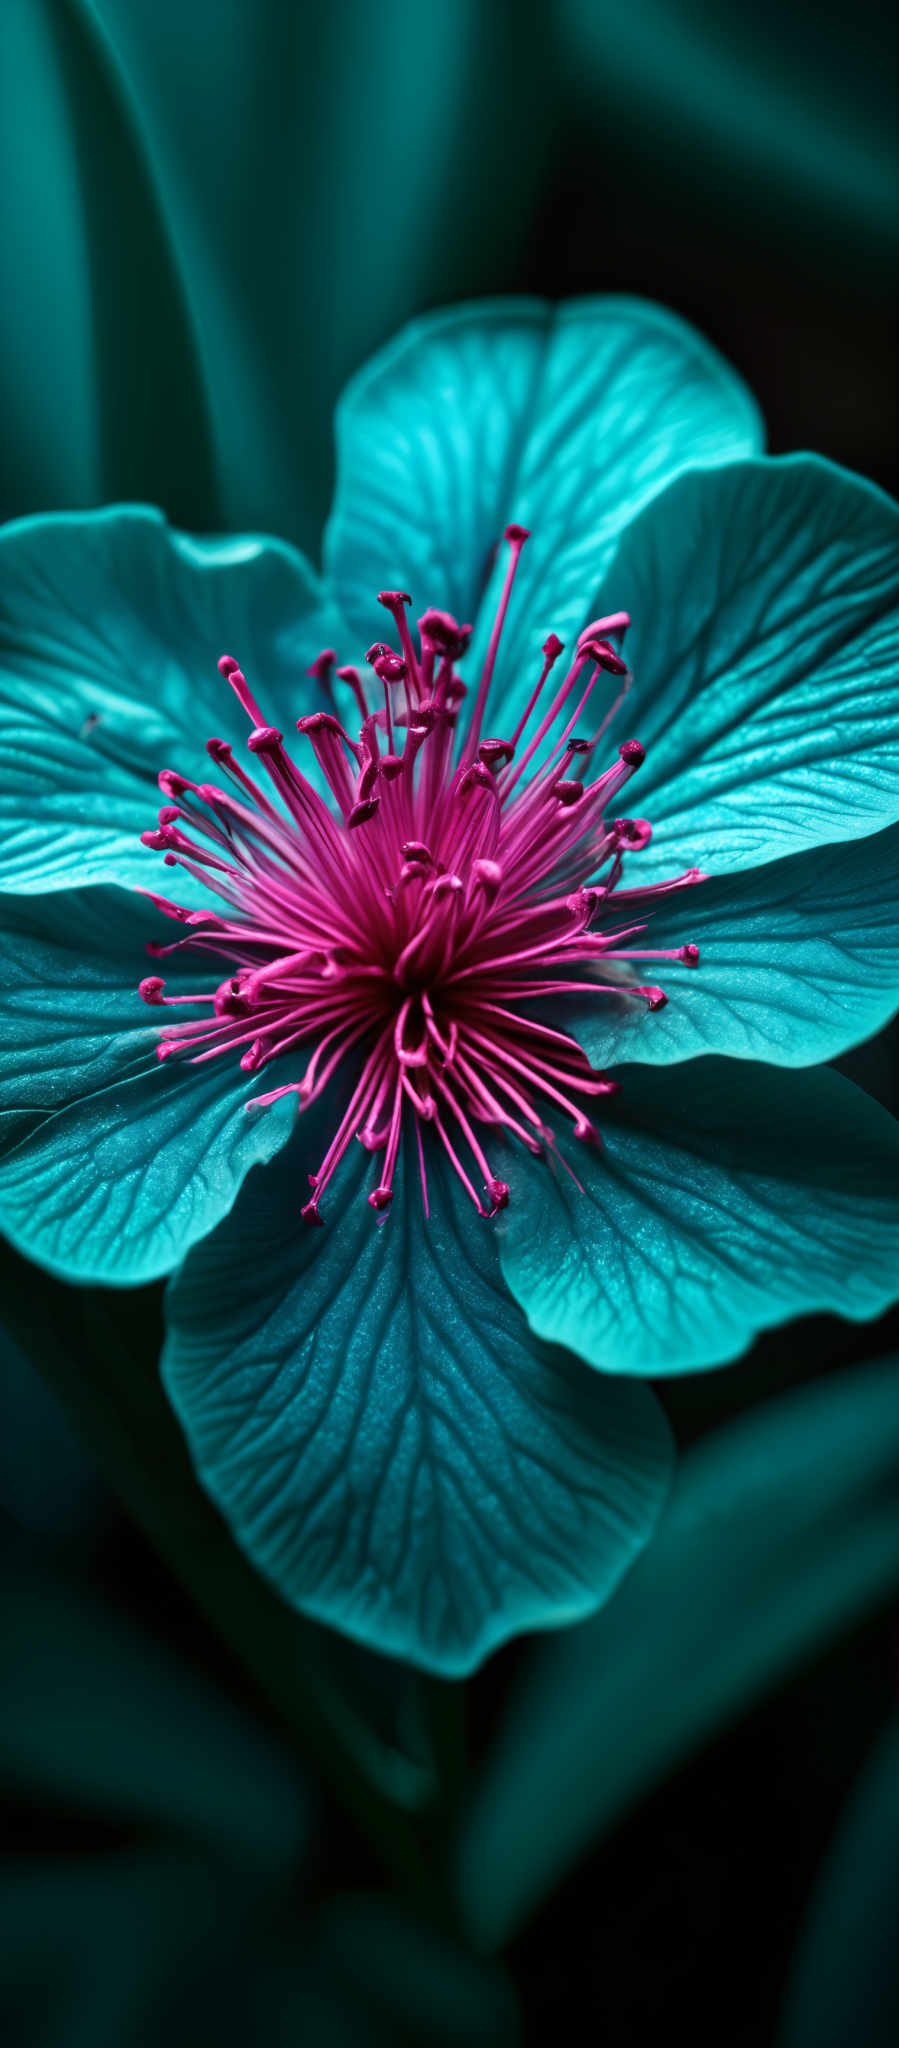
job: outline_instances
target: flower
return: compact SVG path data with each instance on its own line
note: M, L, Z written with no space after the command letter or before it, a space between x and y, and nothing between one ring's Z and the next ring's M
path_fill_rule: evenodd
M582 633L560 687L546 690L564 643L549 635L537 683L510 738L484 737L491 679L526 530L509 526L510 559L478 689L458 747L459 706L468 692L454 664L466 653L472 630L433 608L421 617L416 651L405 614L409 593L380 592L403 651L375 642L366 655L385 700L374 709L355 667L337 671L354 691L362 724L356 743L333 711L319 710L297 721L333 800L330 807L294 762L279 730L268 723L234 657L217 663L253 724L247 745L269 777L281 809L235 759L231 744L213 737L206 749L238 793L163 769L158 829L143 833L143 842L207 885L223 908L190 910L153 893L155 906L189 928L184 938L148 947L157 958L183 951L224 956L230 969L218 985L166 994L164 977L150 974L139 985L145 1003L177 1009L156 1046L160 1060L182 1052L197 1063L230 1055L251 1075L303 1045L314 1046L302 1076L248 1101L249 1110L295 1095L305 1110L358 1053L359 1074L300 1214L320 1226L320 1200L356 1138L383 1162L368 1204L382 1214L389 1210L404 1125L414 1128L424 1213L429 1214L423 1129L430 1128L479 1215L504 1210L511 1191L487 1161L476 1125L515 1137L536 1157L561 1157L537 1101L568 1114L579 1141L599 1141L585 1105L618 1086L592 1068L574 1039L534 1017L533 1002L557 996L639 995L657 1010L667 1001L661 988L623 983L616 963L660 955L634 942L659 899L702 878L696 868L668 883L620 890L625 853L649 844L648 822L611 816L619 794L645 756L638 740L621 744L614 765L592 778L593 756L631 682L626 664L611 643L630 623L624 613L595 622ZM598 680L606 672L624 681L590 741L574 734ZM335 654L329 648L310 669L328 695ZM689 943L666 955L697 966L699 949ZM540 771L526 775L544 742L551 748ZM601 971L595 979L570 978L585 963ZM184 1008L208 1007L209 1017L184 1020Z
M125 1284L172 1272L163 1373L202 1478L252 1557L294 1604L381 1648L443 1671L464 1671L516 1628L567 1621L598 1606L651 1532L667 1487L671 1445L645 1376L722 1363L764 1326L813 1307L867 1317L898 1292L896 1129L880 1108L832 1071L805 1071L880 1027L896 1004L899 780L895 511L878 491L814 458L762 459L756 414L736 378L682 323L640 303L601 299L556 310L512 300L435 316L408 331L351 384L338 417L339 478L321 583L290 549L269 540L190 541L143 508L22 521L5 529L0 790L7 946L0 1217L24 1250L65 1276ZM619 818L619 791L635 772L648 820ZM633 673L628 742L610 729ZM162 854L175 896L158 897L151 861ZM660 989L627 962L661 955ZM159 778L165 800L155 830L146 813ZM406 593L425 605L413 636Z

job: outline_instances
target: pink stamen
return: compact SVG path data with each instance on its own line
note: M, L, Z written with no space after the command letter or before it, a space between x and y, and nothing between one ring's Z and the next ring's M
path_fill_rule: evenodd
M530 536L527 530L517 524L506 527L504 537L510 547L510 556L493 626L464 751L463 759L471 759L476 752L481 733L483 718L513 584L523 546Z
M554 723L558 714L570 695L583 669L592 658L592 644L588 644L579 650L556 696L514 770L510 770L504 783L503 795L506 800L521 778L522 774Z
M537 708L563 644L554 633L543 643L543 669L511 738L481 738L491 686L526 530L506 528L509 558L481 677L458 749L455 735L466 688L457 671L472 630L435 608L423 612L413 641L405 591L378 593L394 624L400 652L379 641L366 652L373 684L325 648L310 667L328 707L298 719L299 740L326 779L330 802L301 771L232 655L218 666L249 719L248 747L272 793L236 761L229 742L211 739L206 748L232 788L193 782L172 768L159 774L164 805L143 843L205 884L220 907L198 912L144 890L181 929L172 944L150 943L153 959L189 951L218 961L218 984L172 991L152 972L139 983L143 1002L165 1014L157 1047L159 1058L232 1059L253 1076L296 1050L300 1074L247 1100L254 1111L293 1094L301 1112L348 1071L350 1094L301 1211L310 1224L322 1223L320 1203L355 1138L380 1159L368 1203L383 1221L390 1211L403 1133L412 1127L423 1207L429 1214L426 1127L480 1215L495 1216L514 1196L514 1178L499 1177L477 1127L572 1172L542 1114L547 1105L568 1117L578 1142L601 1142L587 1109L619 1086L591 1067L574 1038L529 1013L528 1005L547 997L601 1002L634 997L656 1011L667 1001L659 986L600 980L601 963L665 959L698 966L696 945L657 949L644 942L655 902L704 878L698 869L647 887L619 888L624 863L650 843L649 822L612 815L618 794L645 757L639 741L625 741L610 765L588 781L588 764L632 681L618 646L631 621L623 611L595 621L579 635L569 670L542 717ZM598 682L605 674L625 680L591 739L577 738L574 730ZM332 689L334 673L351 689L362 722L358 741L340 723ZM550 751L528 779L525 772L546 742Z

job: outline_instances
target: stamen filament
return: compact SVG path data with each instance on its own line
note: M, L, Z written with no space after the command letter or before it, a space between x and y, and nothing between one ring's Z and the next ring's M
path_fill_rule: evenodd
M439 1146L480 1215L495 1215L515 1189L494 1173L477 1127L561 1165L579 1187L543 1112L563 1112L580 1142L599 1141L587 1109L618 1086L590 1065L575 1038L527 1011L533 1001L637 996L655 1010L667 1000L657 986L599 981L601 963L666 959L697 966L698 947L640 947L655 902L704 878L698 869L650 886L619 888L623 867L652 837L647 820L614 817L612 803L644 757L637 741L626 741L609 767L586 779L595 751L630 688L631 676L614 645L630 624L625 612L596 621L580 634L566 674L542 716L538 708L563 644L552 632L544 643L542 671L510 739L481 737L526 531L507 527L509 555L479 683L454 761L455 733L466 691L456 667L471 634L446 612L425 611L413 640L405 591L378 593L395 624L400 653L379 642L367 651L371 682L325 648L309 669L328 706L297 719L300 741L313 752L329 798L300 770L234 657L222 656L220 670L251 723L248 744L271 791L238 764L229 741L210 739L206 749L232 787L194 781L163 769L158 827L143 834L146 845L198 881L223 908L189 912L165 896L143 891L181 929L172 943L149 945L152 957L216 959L218 984L190 989L148 974L139 993L164 1016L156 1053L198 1064L233 1056L248 1075L307 1047L302 1073L247 1101L256 1112L291 1094L302 1112L346 1071L350 1090L300 1213L321 1224L320 1204L355 1137L382 1162L368 1203L385 1220L391 1206L403 1131L413 1126L422 1203L428 1215L428 1146ZM625 680L591 740L573 737L602 671ZM340 721L332 683L334 673L350 688L361 720L358 742ZM483 1199L473 1184L465 1156L483 1178Z

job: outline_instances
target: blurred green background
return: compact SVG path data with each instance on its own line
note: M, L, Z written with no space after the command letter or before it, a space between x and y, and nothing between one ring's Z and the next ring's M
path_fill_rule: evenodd
M893 357L897 248L896 35L892 9L876 0L841 8L800 0L721 8L695 0L430 0L339 0L330 8L273 0L5 0L0 175L9 206L3 243L0 345L6 403L0 445L0 500L6 513L137 496L154 499L183 524L274 529L315 553L330 491L332 402L350 371L411 315L468 295L632 289L663 300L694 320L735 362L762 399L775 448L810 445L887 482L895 465L896 396Z
M895 490L899 189L895 10L868 0L839 9L799 0L725 8L688 0L334 0L5 0L0 15L0 373L0 514L150 498L186 527L272 529L316 555L332 482L331 409L345 377L408 317L458 298L632 290L674 306L724 350L759 396L774 451L812 446ZM821 1975L813 1947L794 1960L823 1855L868 1856L863 1792L841 1850L836 1821L896 1699L896 1631L889 1602L819 1631L800 1671L772 1673L778 1687L610 1824L511 1946L508 1968L476 1960L429 1884L468 1781L494 1752L530 1652L507 1650L467 1690L420 1681L294 1623L234 1557L157 1397L159 1296L73 1295L4 1251L0 1271L6 1305L0 1461L6 1664L0 1759L10 1821L0 1953L0 2021L13 2048L147 2048L184 2041L503 2041L661 2048L668 2042L757 2044L825 2042L804 1986ZM822 1318L766 1338L735 1368L666 1386L665 1402L684 1447L781 1389L896 1348L895 1321L858 1332ZM843 1064L895 1110L895 1037ZM809 1940L827 1951L827 1890L817 1893ZM888 1901L897 1873L879 1847L874 1898ZM152 1455L167 1484L150 1506L145 1471Z

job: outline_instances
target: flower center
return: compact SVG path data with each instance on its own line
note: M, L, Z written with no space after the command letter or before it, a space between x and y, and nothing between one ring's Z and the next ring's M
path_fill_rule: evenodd
M600 1142L587 1109L618 1086L590 1064L576 1041L534 1009L543 1000L632 995L658 1010L667 1000L658 986L630 983L620 962L663 958L699 963L695 945L666 951L639 946L653 900L701 879L698 869L649 888L620 888L625 858L650 842L648 822L615 815L620 794L645 757L638 740L624 742L612 763L594 774L597 751L632 682L620 648L630 620L623 611L588 625L557 688L548 681L564 649L553 633L544 644L542 669L517 728L507 737L481 736L497 653L526 531L510 525L508 568L470 716L459 725L467 689L458 672L472 630L437 609L424 612L413 642L404 592L381 592L399 644L369 648L370 684L326 649L312 666L327 707L297 721L318 767L316 779L304 774L263 714L237 661L226 655L217 664L252 722L248 744L265 782L239 765L228 742L211 738L206 750L230 786L193 782L169 769L158 777L166 801L144 843L206 884L220 906L191 911L148 891L158 908L189 929L171 945L150 945L154 958L186 949L226 960L229 972L215 987L170 995L158 974L143 979L139 992L152 1006L204 1008L204 1017L163 1025L157 1055L201 1062L232 1054L249 1075L306 1046L304 1071L247 1103L256 1110L291 1092L306 1109L350 1062L350 1098L311 1181L303 1216L320 1224L320 1200L355 1137L381 1160L371 1208L388 1210L403 1131L414 1132L425 1213L429 1202L422 1126L429 1125L480 1214L493 1215L507 1204L510 1190L487 1156L497 1133L513 1138L537 1156L550 1152L575 1179L545 1118L550 1109L570 1119L578 1141ZM589 738L574 735L599 681L612 678L614 696ZM357 705L361 723L355 740L337 713L335 677Z

